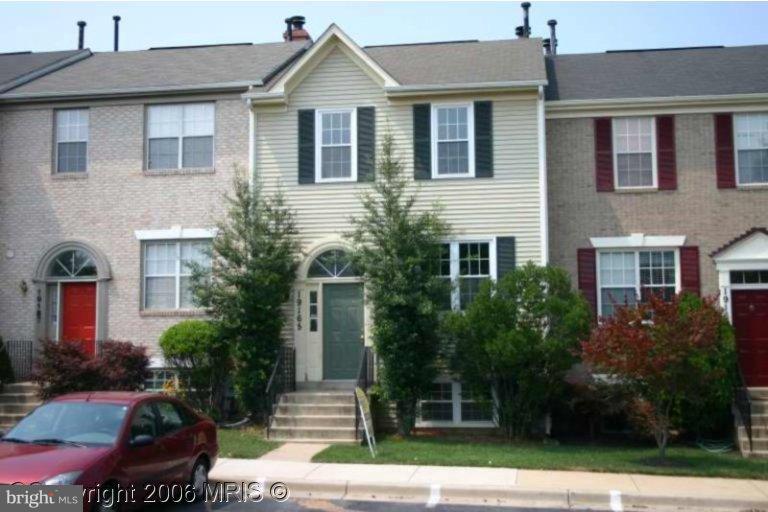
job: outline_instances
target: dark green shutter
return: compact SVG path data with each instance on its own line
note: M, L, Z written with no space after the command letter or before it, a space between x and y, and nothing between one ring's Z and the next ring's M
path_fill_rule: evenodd
M508 273L515 269L515 237L497 237L496 242L497 264L497 279L500 280Z
M419 180L426 180L431 178L431 109L430 104L415 104L413 107L413 128L414 150L414 179Z
M299 184L309 184L315 182L315 111L311 109L298 111L298 180Z
M493 177L493 121L492 102L488 101L478 101L474 103L475 156L475 177Z
M375 107L357 107L357 167L358 165L357 178L357 182L372 182L375 178L375 153L376 149L375 122Z

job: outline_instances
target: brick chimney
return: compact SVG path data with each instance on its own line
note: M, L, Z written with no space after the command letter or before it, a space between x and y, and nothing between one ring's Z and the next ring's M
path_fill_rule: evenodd
M311 36L309 34L304 28L306 21L304 16L292 16L285 19L286 26L286 30L283 34L284 41L302 41L311 40Z

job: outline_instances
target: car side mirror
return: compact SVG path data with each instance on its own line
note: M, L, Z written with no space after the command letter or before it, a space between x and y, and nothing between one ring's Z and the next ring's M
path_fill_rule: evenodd
M142 447L151 445L155 443L155 439L152 435L141 434L143 435L138 435L132 439L129 443L131 447Z

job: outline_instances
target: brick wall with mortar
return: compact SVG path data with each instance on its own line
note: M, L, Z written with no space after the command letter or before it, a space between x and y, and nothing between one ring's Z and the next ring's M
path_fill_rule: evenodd
M216 98L214 172L149 176L144 173L144 103L139 100L89 104L88 176L64 179L52 174L54 105L7 107L0 115L0 271L0 335L7 339L34 339L36 294L32 279L35 268L43 254L55 244L69 240L81 240L102 251L111 265L112 278L108 283L108 337L145 344L155 353L158 336L169 326L181 320L180 316L150 316L140 311L140 243L135 237L134 230L165 229L178 225L187 228L211 228L226 210L221 195L230 189L235 167L246 168L248 161L248 108L238 96ZM30 288L25 295L20 288L23 279Z
M675 134L678 189L673 191L627 192L596 192L593 119L547 119L548 183L550 255L553 264L563 267L571 274L574 286L576 282L576 252L579 247L590 247L589 238L597 236L621 236L636 232L651 235L686 235L686 245L699 245L702 289L704 294L718 293L718 283L714 263L708 254L753 226L766 226L768 222L768 188L719 190L716 185L715 166L714 119L712 114L685 114L675 116Z

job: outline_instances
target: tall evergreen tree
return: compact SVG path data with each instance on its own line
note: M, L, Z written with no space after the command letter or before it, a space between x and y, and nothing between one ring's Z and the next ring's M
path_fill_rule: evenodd
M286 321L282 308L288 300L296 276L299 249L294 214L286 204L281 192L267 197L258 183L251 186L239 170L234 180L232 195L224 196L229 207L226 218L218 223L218 230L212 244L210 271L192 264L192 279L194 292L199 305L209 310L223 337L231 342L234 361L234 383L237 398L242 407L252 414L261 411L266 384L282 343L281 332Z
M426 392L436 376L435 361L439 345L438 333L440 304L444 302L446 285L436 274L440 253L440 244L449 231L448 225L440 219L438 206L426 211L418 211L415 207L417 196L407 192L408 181L404 177L401 162L395 157L392 136L387 134L382 143L377 170L378 176L372 190L362 195L364 215L351 218L354 229L349 235L354 247L352 258L365 277L366 294L373 311L373 341L378 358L381 364L379 378L386 398L395 402L399 433L405 436L409 435L415 423L417 402Z

